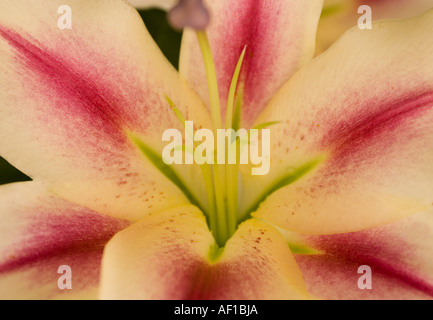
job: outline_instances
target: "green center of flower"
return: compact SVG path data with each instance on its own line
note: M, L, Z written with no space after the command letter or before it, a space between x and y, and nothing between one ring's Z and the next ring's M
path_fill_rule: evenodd
M250 144L252 138L249 133L242 137L235 132L239 132L242 103L242 92L237 92L239 77L245 54L246 46L241 54L234 72L227 100L225 126L222 125L220 100L215 66L209 41L205 31L196 31L205 67L208 87L212 123L213 145L219 148L213 148L210 157L212 161L200 161L199 165L205 186L207 198L207 209L203 206L206 202L198 200L191 188L182 179L172 166L163 160L162 156L133 134L129 132L129 137L155 167L180 189L192 204L200 208L206 216L208 224L217 244L220 248L224 247L227 241L235 232L239 223L251 217L251 215L270 194L283 187L294 182L314 168L323 161L323 157L317 157L295 168L290 167L267 185L263 186L263 190L253 199L248 199L248 207L239 212L239 195L238 191L240 178L239 169L241 149ZM185 153L194 153L194 159L201 146L196 144L193 127L188 125L188 121L170 98L166 96L167 101L176 116L185 128L185 134L193 141L189 149L185 146L177 146ZM217 138L220 129L231 134L223 139L223 145L225 161L221 162L218 154L220 143ZM267 122L252 128L257 130L266 128L279 122ZM228 160L235 153L235 161ZM205 157L209 159L209 153Z
M239 159L235 159L234 163L228 160L233 149L238 150L233 154L240 155L241 143L241 139L234 133L227 144L224 140L224 146L225 150L224 155L226 159L222 164L217 160L218 156L214 150L212 165L205 162L199 165L200 167L206 190L208 208L205 212L207 216L210 229L213 234L216 241L219 246L224 246L226 242L234 233L238 224L238 183ZM214 146L219 145L217 129L233 129L233 134L239 126L240 116L240 98L236 104L236 108L234 108L237 84L245 52L245 48L239 59L232 81L228 97L225 127L222 126L221 111L218 86L215 66L208 38L204 31L197 31L197 36L204 62L206 73L210 102L210 106L213 128ZM187 122L184 116L169 97L166 98L170 106L180 121L185 127L187 133L192 140L194 135L193 128L185 126ZM192 153L195 153L198 146L194 143ZM191 152L185 149L184 152Z
M222 246L235 232L238 222L238 161L234 164L230 164L226 160L224 165L215 164L211 165L213 174L211 178L209 171L204 174L207 191L209 208L209 221L210 227L218 244ZM206 71L214 136L217 137L217 129L222 129L221 111L215 66L208 38L204 31L197 31L197 36L204 62ZM240 107L240 103L237 104L238 107L235 113L233 110L237 84L245 52L245 47L237 64L231 84L227 103L225 129L234 129L233 124L239 121ZM238 144L239 139L236 139L230 143ZM229 152L225 152L226 158ZM231 147L227 146L226 150ZM217 145L216 140L214 145Z
M213 161L204 161L199 164L207 195L207 208L203 208L204 201L197 199L189 186L185 184L174 168L146 143L132 133L128 133L129 137L134 143L153 164L162 173L176 185L192 203L198 207L205 213L209 227L219 247L223 247L227 241L234 233L240 221L238 213L238 196L239 158L242 146L248 145L249 134L243 138L236 135L236 131L239 127L241 108L241 98L235 102L237 84L245 52L245 48L238 61L229 92L226 115L225 128L222 124L220 101L215 66L208 38L205 31L197 31L197 37L200 45L205 67L209 93L213 137L213 145L217 146L218 129L232 129L233 134L228 139L224 138L225 160L221 165L217 154L218 148L213 148ZM167 101L176 116L185 129L185 135L193 141L192 148L185 146L177 146L183 152L196 154L200 146L194 142L194 128L188 125L188 120L170 98L166 96ZM235 161L227 161L232 154L236 155ZM247 218L245 214L241 221Z

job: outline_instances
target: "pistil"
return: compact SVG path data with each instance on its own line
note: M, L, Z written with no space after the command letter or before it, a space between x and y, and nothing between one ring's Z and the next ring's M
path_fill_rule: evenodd
M234 164L230 164L226 159L226 184L228 208L227 207L228 225L229 234L235 233L237 223L238 203L238 161ZM244 47L236 67L229 91L226 112L226 130L233 128L233 121L235 114L233 110L235 102L235 98L238 81L242 65L246 50L246 47ZM228 158L232 149L232 144L234 143L235 152L237 148L236 136L230 139L226 154ZM239 152L235 153L239 155Z
M228 144L224 140L226 161L224 165L218 164L215 148L213 156L215 160L213 165L204 164L200 166L205 183L208 200L208 215L210 228L218 245L222 248L227 241L234 233L237 227L238 201L238 164L229 164L228 158L233 144L236 151L238 141L235 136L229 138ZM173 26L178 28L191 27L195 29L203 60L206 73L214 138L214 146L218 146L217 135L217 130L223 128L217 77L215 65L209 40L204 27L209 23L209 15L201 0L182 0L170 11L168 16ZM245 53L245 48L240 58L232 81L228 99L227 112L225 124L225 129L231 129L236 121L234 118L238 113L233 111L238 80L242 63ZM173 103L169 101L173 109Z
M214 140L215 138L214 145L217 146L217 129L222 129L221 112L219 94L216 71L209 40L205 31L196 31L197 37L200 47L205 67L207 80L210 103L211 114L213 126ZM228 223L226 205L227 195L226 197L225 166L217 164L217 160L215 163L212 167L213 171L214 187L216 203L217 221L217 230L212 230L219 245L224 245L225 243L231 235L228 229ZM214 156L216 160L216 153Z

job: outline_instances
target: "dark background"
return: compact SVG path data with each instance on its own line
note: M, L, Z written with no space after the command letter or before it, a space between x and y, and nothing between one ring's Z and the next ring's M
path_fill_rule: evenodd
M153 9L149 10L140 10L139 12L143 19L150 33L170 62L178 69L178 61L181 38L181 33L174 30L168 25L166 18L166 12L158 9ZM0 156L0 185L13 182L31 180L29 177L15 168ZM35 161L39 161L36 158ZM1 156L1 149L0 154Z

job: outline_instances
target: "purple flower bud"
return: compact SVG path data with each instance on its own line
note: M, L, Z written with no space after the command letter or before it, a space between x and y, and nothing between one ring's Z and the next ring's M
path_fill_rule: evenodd
M168 14L168 19L170 24L176 29L180 30L186 27L190 27L197 30L204 30L207 26L209 24L210 16L209 12L203 3L203 0L179 0L179 2Z

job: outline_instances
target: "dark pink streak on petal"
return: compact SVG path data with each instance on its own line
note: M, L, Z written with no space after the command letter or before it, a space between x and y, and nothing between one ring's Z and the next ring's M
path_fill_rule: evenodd
M415 138L415 135L399 134L399 130L403 130L413 121L422 117L427 112L433 108L433 92L427 92L408 98L403 98L391 103L385 107L380 106L375 112L365 114L365 110L369 110L368 103L375 104L375 101L367 101L356 109L358 112L349 117L347 120L336 123L321 142L322 148L330 147L334 149L333 157L340 167L343 164L379 136L385 149L387 145L391 146L395 143L402 143L400 138L410 139ZM384 149L377 151L384 152Z
M260 272L259 274L254 273L255 269L265 269L269 261L263 261L263 265L250 266L248 269L241 263L220 264L209 268L209 266L198 266L195 273L188 279L189 283L184 284L189 289L181 299L192 300L222 300L245 299L245 288L248 287L253 295L259 297L261 296L260 287L262 280L272 276Z
M387 284L379 280L382 276L388 283L394 283L388 290L393 290L405 286L433 297L433 278L428 274L424 274L415 268L416 262L426 257L420 257L416 246L403 240L397 231L392 232L392 225L365 231L336 235L307 237L312 245L324 253L323 255L307 256L297 256L297 260L306 277L307 283L321 278L324 283L328 281L332 282L335 275L341 273L346 274L347 280L352 282L353 291L357 294L362 294L357 285L357 280L361 275L357 273L357 268L362 265L371 266L373 283L373 290L384 290ZM417 231L420 235L428 234L428 230L420 222L406 227Z
M96 214L85 214L76 214L68 216L37 215L29 225L24 232L27 236L31 234L31 238L19 244L20 249L14 249L14 259L0 265L0 273L6 272L38 262L54 256L70 253L84 253L96 250L102 250L106 242L116 233L126 227L129 223L108 217L104 217Z
M67 265L71 267L73 276L73 289L78 290L97 285L99 281L100 265L105 244L119 231L127 227L130 223L90 212L74 213L69 212L64 215L56 215L41 213L22 219L26 224L25 230L19 230L20 235L0 259L0 275L6 275L11 273L29 271L30 281L33 285L48 283L55 284L60 276L57 272L58 266ZM63 211L59 209L57 213Z
M252 296L259 297L264 296L261 287L260 282L266 287L266 279L272 278L272 272L268 266L271 262L264 259L262 263L257 263L254 265L247 265L241 262L234 262L223 264L218 264L211 266L205 261L201 262L197 256L197 260L192 260L187 262L173 260L171 266L161 265L159 273L162 280L168 274L176 275L177 281L168 280L171 282L164 284L165 290L162 296L172 299L187 300L221 300L244 299L247 291ZM267 270L268 274L262 271ZM180 251L185 248L179 248ZM170 270L166 270L169 266Z
M131 63L126 53L112 49L108 43L102 47L98 38L78 38L73 34L66 36L59 35L53 36L50 30L41 34L41 39L36 39L31 36L0 25L0 41L6 41L12 50L13 57L10 68L14 73L14 79L21 90L12 91L10 99L12 104L14 99L18 101L19 114L24 114L29 134L35 133L33 138L43 145L56 145L53 150L60 161L65 161L79 168L85 166L93 170L88 173L93 175L96 169L104 178L108 176L119 184L138 184L136 173L130 168L131 152L136 152L124 133L123 129L145 132L148 125L146 115L149 109L157 106L156 92L145 86L138 78L137 66ZM118 171L124 171L126 176L122 176Z
M431 295L421 291L407 283L391 275L383 273L373 265L370 265L372 272L372 290L361 290L358 286L358 280L363 275L357 273L359 267L363 264L358 261L348 261L332 255L325 254L317 256L303 255L294 256L301 270L309 292L313 295L322 299L339 300L372 300L395 299L399 300L418 299L432 299Z
M64 110L70 107L74 108L73 113L83 113L88 117L95 119L100 119L111 126L116 127L120 119L119 111L106 96L107 92L102 92L92 82L86 81L84 75L80 74L58 56L53 55L34 44L36 40L29 41L14 31L0 25L0 36L4 39L15 49L18 54L18 58L48 86L53 89L65 99L72 102L69 106L63 106ZM77 102L82 109L77 111Z
M256 297L256 299L266 299L266 294L267 286L271 285L275 281L274 277L276 272L273 268L275 261L262 253L262 249L259 242L253 242L252 247L256 256L250 257L251 252L247 254L241 250L238 261L222 262L210 265L208 261L199 256L195 257L182 246L172 245L169 250L158 254L153 261L158 271L158 277L163 285L164 291L161 296L171 299L190 300L220 300L251 299L251 297ZM167 264L167 256L171 259L170 264ZM179 255L180 251L184 254ZM175 277L176 281L172 281Z
M89 126L85 130L91 128L104 134L105 139L109 138L111 144L121 147L125 142L126 138L121 129L129 129L146 128L149 123L143 123L143 117L137 116L137 112L147 113L150 108L155 108L159 100L158 93L148 89L139 77L137 66L130 63L130 57L107 44L98 44L99 39L76 38L73 34L65 38L49 37L40 41L30 36L0 25L0 37L6 41L16 53L15 57L23 86L28 97L34 101L39 101L43 115L49 123L58 119L65 123L70 122L71 131L76 131L78 126ZM42 106L48 99L50 106ZM96 44L88 45L88 41L95 41ZM71 137L81 139L70 132Z
M248 46L241 71L240 80L244 89L243 98L243 108L245 121L250 124L263 109L271 97L268 92L275 92L282 84L280 79L275 79L276 57L273 56L276 36L273 32L278 29L278 23L281 13L277 5L267 1L238 1L227 7L227 12L223 13L226 17L233 17L229 28L225 28L225 33L220 33L218 43L226 43L223 47L217 48L216 61L220 76L219 83L221 95L227 98L233 74L244 46ZM230 38L230 44L225 40Z
M399 254L398 249L393 252L392 248L383 248L377 243L377 239L365 239L365 235L361 234L358 235L350 234L341 236L330 243L325 242L324 247L329 248L328 253L332 255L340 255L347 261L354 261L371 266L376 271L400 280L416 289L433 297L433 279L428 279L414 270L401 264L398 258ZM333 245L335 240L340 243L338 250ZM406 245L405 243L399 243L396 248ZM349 239L352 244L346 245Z

